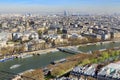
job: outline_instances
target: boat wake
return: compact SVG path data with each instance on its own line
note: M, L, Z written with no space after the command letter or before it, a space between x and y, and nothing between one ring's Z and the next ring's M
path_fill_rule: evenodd
M16 65L12 65L10 68L10 69L14 69L20 67L22 65L18 64L14 64Z

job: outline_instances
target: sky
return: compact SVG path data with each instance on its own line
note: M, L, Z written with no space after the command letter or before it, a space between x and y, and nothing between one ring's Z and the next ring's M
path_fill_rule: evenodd
M118 13L116 12L120 13L120 0L0 0L0 12L60 12L66 10L66 11L77 12L95 13Z

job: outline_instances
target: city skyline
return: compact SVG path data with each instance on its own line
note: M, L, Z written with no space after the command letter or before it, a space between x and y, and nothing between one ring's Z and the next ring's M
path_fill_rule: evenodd
M60 12L65 10L75 12L93 13L120 13L120 4L119 6L120 2L119 0L18 0L20 1L16 0L1 0L0 3L0 12Z

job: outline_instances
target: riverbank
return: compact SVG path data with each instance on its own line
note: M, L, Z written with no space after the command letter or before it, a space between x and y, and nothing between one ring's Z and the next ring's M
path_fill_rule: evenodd
M40 50L34 51L30 51L24 52L20 54L9 55L9 57L15 57L13 58L21 56L22 54L27 55L40 55L50 53L52 52L53 53L58 51L60 51L55 48L49 48L51 49ZM64 46L65 48L69 48L73 47L78 48L81 46L81 47L91 45L97 45L109 43L113 43L120 42L120 40L116 39L116 40L107 41L99 42L91 43L83 44L72 46ZM4 55L3 57L0 59L4 59ZM89 53L89 52L88 51L88 53Z
M67 61L63 63L59 63L55 65L51 65L51 64L47 66L47 70L48 68L50 70L50 74L48 74L46 79L44 80L50 80L52 77L52 79L57 77L61 77L60 76L65 74L66 73L70 71L75 67L79 65L82 66L84 66L90 64L95 64L93 63L98 64L104 64L102 63L109 64L107 63L113 61L113 62L119 59L120 58L119 54L120 56L120 50L113 50L115 51L111 50L112 51L107 50L105 51L104 51L92 54L78 54L67 58L66 57ZM27 74L30 76L31 74L29 71ZM116 57L119 56L119 58ZM24 73L23 76L25 76ZM38 74L37 74L35 75L40 75ZM28 74L30 73L30 75Z
M27 54L30 55L28 54L37 55L47 54L51 52L53 53L59 51L57 48L52 48L48 49L35 51L25 52L21 54ZM116 40L118 41L110 41L98 42L92 43L82 44L75 46L63 46L66 48L71 48L75 47L76 49L80 47L81 46L95 45L105 44L112 43L120 42L120 40ZM102 48L102 50L103 50L103 49ZM17 54L17 56L18 56L18 55Z
M92 54L93 55L89 54L78 54L74 56L67 58L68 61L64 63L60 64L62 63L55 65L50 65L48 66L51 71L52 69L51 74L51 76L58 77L64 74L70 69L73 70L71 69L78 65L83 66L95 63L97 64L101 64L106 63L107 65L108 62L112 62L120 59L120 55L119 57L120 53L120 50L107 50L105 51L104 51Z
M41 54L39 55L43 54L50 53L50 52L59 51L55 48L51 48L49 49L41 50L29 52L25 52L24 54Z
M22 55L39 55L46 54L51 52L55 52L59 51L55 48L49 48L51 49L40 50L36 51L32 51L24 52L19 54L15 54L8 57L21 58ZM0 60L4 59L4 58L3 56Z
M91 43L81 44L76 46L77 48L81 46L94 45L98 45L102 44L113 43L120 42L120 40L113 41L111 40L112 41L107 41L99 42Z
M88 60L86 59L86 56L90 56L88 58L90 58L90 57L92 58L91 56L93 56L91 54L77 54L77 55L74 55L72 57L68 57L66 58L67 59L67 63L65 62L67 65L64 66L64 64L63 65L61 63L56 65L55 65L55 68L54 65L49 64L47 67L50 68L52 71L54 68L57 69L57 71L59 70L61 70L60 72L55 72L59 74L60 72L64 72L65 68L69 69L69 67L71 68L72 65L76 65L77 63L76 61L79 61L80 64L83 61L83 62L88 62ZM96 56L100 57L100 56L98 56L100 54L99 52L96 52ZM93 60L93 59L96 59L96 57L93 58L93 59L91 59L92 61L96 61L96 60ZM50 56L50 55L47 55L47 56ZM59 60L60 58L56 60ZM101 58L99 58L99 61ZM59 68L59 66L62 66ZM63 70L60 69L63 68ZM69 45L68 47L70 47ZM54 54L55 56L56 54ZM95 54L93 54L95 56ZM69 66L69 65L71 65ZM108 45L108 44L107 44ZM50 57L49 57L50 58ZM54 57L55 58L55 57ZM52 59L52 58L51 58ZM84 60L85 59L85 60ZM51 61L50 61L51 62ZM50 67L51 67L51 68ZM33 69L33 68L32 68ZM65 72L66 72L66 71Z

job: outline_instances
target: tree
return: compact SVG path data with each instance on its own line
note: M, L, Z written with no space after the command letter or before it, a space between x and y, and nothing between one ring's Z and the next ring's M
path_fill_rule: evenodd
M31 78L37 80L44 80L44 75L42 70L40 69L36 69L36 70L29 72L24 73L22 76L26 76L22 78L24 79L22 80L29 80L27 79L26 78L26 77Z
M38 34L40 37L43 33L41 30L38 30Z
M90 60L88 59L84 59L82 62L83 65L89 64L90 62Z
M7 53L9 51L4 47L5 48L1 48L1 52L4 57Z
M25 50L25 45L21 45L23 46L20 46L19 51L20 52L24 52Z
M57 34L62 34L62 30L58 29L57 30Z
M109 56L108 52L103 52L102 57L104 58L102 59L106 59L110 57Z

